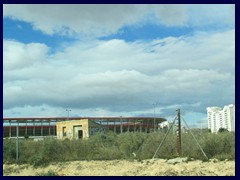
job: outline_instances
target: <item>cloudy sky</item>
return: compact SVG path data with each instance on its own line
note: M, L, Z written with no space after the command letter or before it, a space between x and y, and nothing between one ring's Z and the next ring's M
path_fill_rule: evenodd
M165 5L161 4L153 5L52 5L11 5L3 5L3 107L4 117L30 117L67 116L67 109L71 109L70 116L154 116L154 109L157 116L173 120L177 108L181 108L183 115L189 124L193 126L207 125L206 114L206 106L220 106L235 103L235 6L226 4L220 5L184 5Z

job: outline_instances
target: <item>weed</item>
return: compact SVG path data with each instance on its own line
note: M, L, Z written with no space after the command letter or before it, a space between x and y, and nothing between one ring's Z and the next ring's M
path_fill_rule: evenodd
M47 171L49 172L45 172L37 173L36 176L59 176L55 171L51 170Z

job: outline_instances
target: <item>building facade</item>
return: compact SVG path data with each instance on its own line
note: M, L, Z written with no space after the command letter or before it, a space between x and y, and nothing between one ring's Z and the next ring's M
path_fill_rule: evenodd
M208 128L209 129L210 129L212 133L217 133L220 128L223 128L228 130L229 131L235 131L235 105L231 104L229 105L223 107L225 108L215 107L208 107L207 110Z
M76 139L85 139L89 138L89 136L93 135L99 132L104 132L106 129L106 127L105 127L87 119L82 119L80 120L74 120L58 122L56 123L57 135L57 139L62 139L60 140L69 139L69 140Z

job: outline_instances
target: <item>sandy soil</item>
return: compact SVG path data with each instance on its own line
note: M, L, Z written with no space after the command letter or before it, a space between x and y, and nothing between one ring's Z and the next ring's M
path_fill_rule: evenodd
M214 160L210 162L195 161L183 162L175 164L169 164L168 160L158 159L153 160L133 161L122 160L102 161L76 161L60 163L52 164L46 167L36 168L26 164L22 165L10 164L4 164L3 167L4 172L4 176L35 176L46 173L49 171L53 172L61 176L235 176L235 161L216 161Z

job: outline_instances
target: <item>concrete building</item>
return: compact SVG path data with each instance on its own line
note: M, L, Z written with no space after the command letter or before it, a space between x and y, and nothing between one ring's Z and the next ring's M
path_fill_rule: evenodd
M105 131L106 128L103 126L98 124L93 121L89 121L88 119L83 119L79 120L73 120L58 122L56 124L57 135L57 139L63 139L61 140L67 139L71 139L69 140L76 139L86 139L90 136L96 134L97 132L101 132Z
M229 105L223 107L225 108L215 107L208 107L207 110L208 128L209 129L210 129L212 133L217 133L220 128L223 128L228 130L229 131L235 131L235 105L231 104Z
M173 122L164 121L164 122L158 124L158 130L162 132L167 132L172 125L172 130L171 130L173 134L176 134L178 130L178 127L176 123L174 125ZM187 133L186 127L182 125L181 126L181 132L183 133Z

